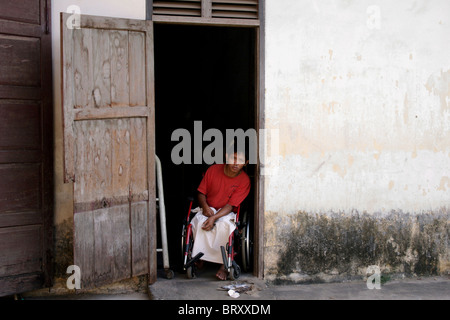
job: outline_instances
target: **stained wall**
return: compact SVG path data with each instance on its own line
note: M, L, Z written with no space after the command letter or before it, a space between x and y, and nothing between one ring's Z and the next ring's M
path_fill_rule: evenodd
M449 273L450 154L450 39L450 2L443 0L420 1L312 0L266 0L266 69L265 120L266 128L279 130L279 152L274 173L265 178L265 276L270 279L296 281L326 280L364 275L368 265L379 265L383 272L405 274Z

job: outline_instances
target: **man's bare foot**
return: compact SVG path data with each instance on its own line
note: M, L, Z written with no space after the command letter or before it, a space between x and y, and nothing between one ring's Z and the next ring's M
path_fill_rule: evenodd
M221 266L216 274L216 277L220 280L225 281L227 278L228 274L224 267L224 265L221 265Z

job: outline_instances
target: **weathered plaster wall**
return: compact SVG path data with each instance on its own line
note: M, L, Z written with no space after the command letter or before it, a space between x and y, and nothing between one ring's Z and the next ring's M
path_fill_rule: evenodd
M52 2L52 39L53 57L54 119L54 124L55 140L54 144L55 186L54 222L55 228L55 270L57 275L65 274L67 266L73 264L73 184L64 184L63 177L63 129L61 99L61 92L60 29L60 12L67 12L69 6L75 5L79 7L82 14L116 17L136 19L145 19L146 14L145 7L145 0L131 0L127 1L115 0L97 0L93 1L81 0L58 0Z
M414 274L449 272L450 160L450 42L450 2L443 0L398 1L362 0L266 0L266 106L265 115L266 129L279 129L279 157L276 173L265 178L265 273L268 278L325 279L339 275L362 275L370 264L379 264L385 271Z

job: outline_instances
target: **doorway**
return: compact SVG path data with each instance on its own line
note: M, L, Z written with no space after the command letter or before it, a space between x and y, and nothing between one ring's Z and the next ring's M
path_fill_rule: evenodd
M192 142L194 138L194 121L201 121L202 134L209 129L219 129L225 138L226 129L241 129L245 131L256 127L257 84L256 67L256 29L248 28L160 24L154 24L155 72L155 129L156 153L162 163L164 189L170 262L171 266L177 270L182 270L181 248L180 244L182 224L188 209L188 197L195 197L197 188L208 165L204 162L196 165L193 158L190 164L175 165L171 158L172 149L180 142L170 140L175 129L187 129L191 134ZM256 165L249 165L246 170L252 182L251 192L243 204L243 210L249 211L249 216L253 218L255 210ZM204 148L211 143L206 141L202 143Z

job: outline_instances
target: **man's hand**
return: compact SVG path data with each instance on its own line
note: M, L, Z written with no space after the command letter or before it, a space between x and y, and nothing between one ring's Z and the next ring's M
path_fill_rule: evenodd
M214 216L215 213L214 212L209 206L206 200L206 196L203 194L199 192L198 195L198 199L199 205L202 209L202 214L207 217L211 217Z
M206 207L202 208L202 212L204 216L209 217L215 216L213 215L215 214L214 211L208 206L204 206Z
M202 228L203 230L208 231L212 230L213 229L215 224L215 219L213 215L212 217L210 217L203 223Z

